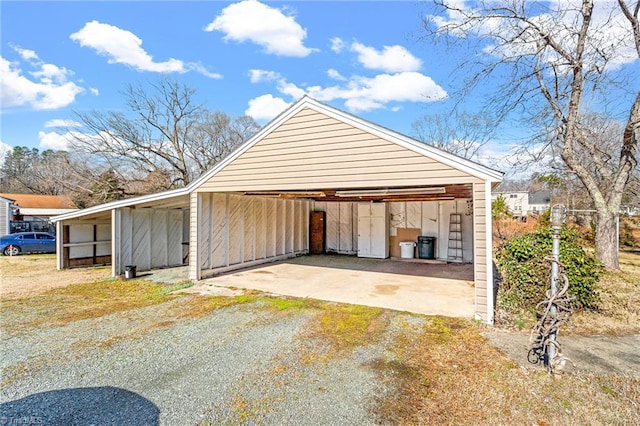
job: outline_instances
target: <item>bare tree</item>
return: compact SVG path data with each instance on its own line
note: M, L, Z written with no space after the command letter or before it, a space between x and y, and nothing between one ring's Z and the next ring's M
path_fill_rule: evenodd
M447 17L432 15L424 20L428 36L454 41L478 41L479 52L475 60L464 65L475 68L466 88L471 88L486 76L498 75L503 79L489 105L504 116L515 109L536 114L548 123L543 140L547 143L537 150L538 154L548 149L555 149L570 171L578 177L590 195L597 213L597 224L595 240L597 257L609 268L619 269L616 242L616 218L619 213L623 195L637 165L636 154L640 137L640 90L637 76L625 74L625 64L640 59L640 1L597 2L598 9L594 11L595 0L556 2L538 2L522 0L477 1L468 7L462 2L437 2L438 9ZM604 156L590 133L585 117L594 110L609 112L626 111L624 128L617 151ZM623 105L623 97L610 95L616 90L618 94L625 89L631 91L631 104Z
M412 125L414 137L425 143L468 159L477 159L480 149L490 141L495 127L494 119L489 114L475 114L454 111L450 113L426 115L415 121Z
M127 112L113 111L108 112L96 111L75 114L84 127L83 132L79 132L75 129L69 129L69 134L73 136L73 144L76 149L98 157L103 168L120 174L125 179L144 180L145 176L167 176L164 190L187 185L218 162L258 130L258 126L250 117L231 118L223 112L211 112L202 106L194 103L195 90L164 78L147 90L141 86L129 86L124 94L126 98Z
M65 193L66 182L74 179L74 172L67 167L69 160L69 155L66 151L39 150L35 148L30 148L17 146L6 155L0 169L2 173L2 192L31 193L49 195L59 195Z

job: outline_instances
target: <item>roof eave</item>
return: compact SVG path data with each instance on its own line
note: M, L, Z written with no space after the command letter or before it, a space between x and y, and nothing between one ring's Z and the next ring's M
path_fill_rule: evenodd
M78 218L84 216L120 208L128 207L132 205L162 200L175 197L187 195L190 194L189 187L182 188L131 198L111 202L83 209L70 213L59 215L51 219L52 222L56 222L61 221Z

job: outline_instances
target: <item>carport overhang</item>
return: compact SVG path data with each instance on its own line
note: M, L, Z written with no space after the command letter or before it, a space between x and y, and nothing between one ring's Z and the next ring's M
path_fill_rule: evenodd
M176 214L181 211L186 212L186 218L188 222L189 194L185 189L181 189L103 204L52 218L56 226L57 240L56 260L58 269L99 265L111 265L113 277L122 274L128 259L123 259L123 246L132 242L130 232L123 228L123 218L130 218L133 212L137 212L136 216L148 216L154 211L157 215L168 214ZM154 246L164 252L170 249L157 242ZM176 249L182 251L183 239L181 235L179 245ZM149 243L149 250L153 250L153 245ZM175 264L166 264L165 266L178 266ZM129 231L131 231L131 221L129 221Z

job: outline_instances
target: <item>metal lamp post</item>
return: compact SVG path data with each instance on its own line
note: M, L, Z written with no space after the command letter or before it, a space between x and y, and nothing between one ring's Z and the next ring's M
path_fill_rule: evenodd
M566 211L565 206L561 204L556 204L551 209L552 247L552 255L554 260L552 263L551 286L549 299L553 301L558 292L559 265L560 245L560 232L565 219ZM556 355L556 347L553 343L548 346L548 353L547 366L551 368L550 364ZM552 302L550 309L550 316L555 319L557 316L557 308L556 303ZM549 338L550 341L555 342L557 335L557 330L555 327L550 331Z

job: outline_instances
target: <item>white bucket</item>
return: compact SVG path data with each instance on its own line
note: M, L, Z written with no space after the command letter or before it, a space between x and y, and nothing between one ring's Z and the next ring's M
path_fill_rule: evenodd
M401 252L401 258L414 258L414 248L416 244L413 242L407 241L409 242L401 242L399 243Z

